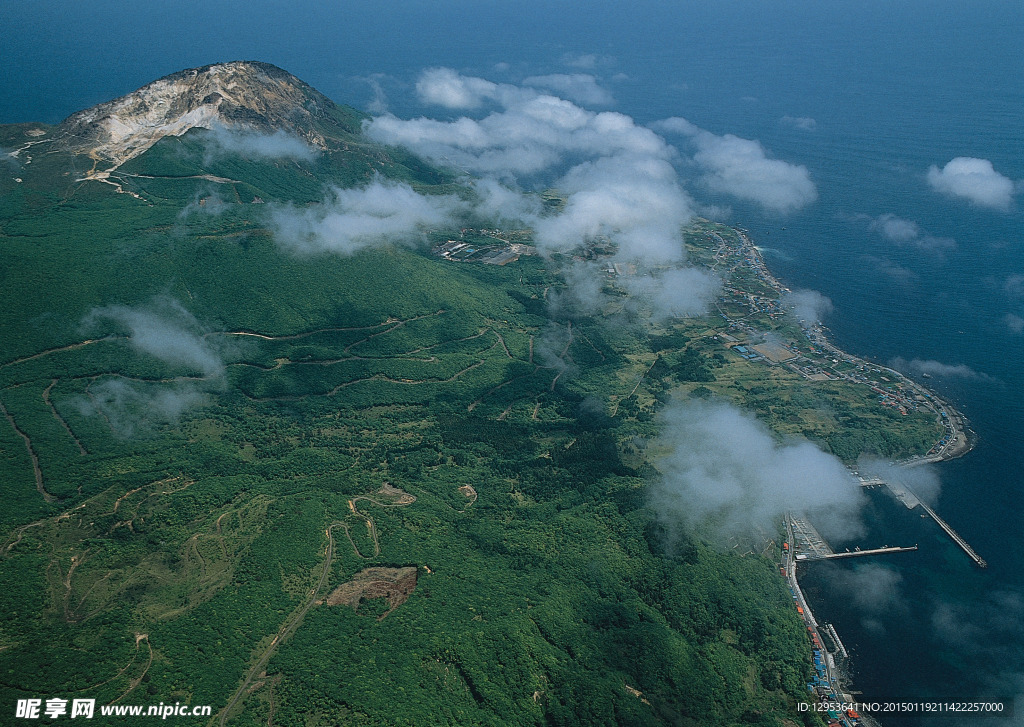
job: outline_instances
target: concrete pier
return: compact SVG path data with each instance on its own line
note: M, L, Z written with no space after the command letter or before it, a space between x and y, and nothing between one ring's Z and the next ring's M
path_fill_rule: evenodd
M832 623L825 625L825 629L831 638L836 647L837 652L841 658L848 658L849 654L839 637Z
M920 505L928 514L979 567L983 568L987 568L987 562L978 555L968 543L931 508L921 500Z
M889 488L897 498L909 509L920 506L979 567L987 569L987 562L979 556L965 540L928 505L904 484L885 481L878 479L866 480L861 477L861 485L867 486L883 484Z
M914 546L904 547L895 546L861 550L848 551L819 556L809 556L801 560L814 560L835 559L874 555L891 553L917 551L919 546L915 545Z

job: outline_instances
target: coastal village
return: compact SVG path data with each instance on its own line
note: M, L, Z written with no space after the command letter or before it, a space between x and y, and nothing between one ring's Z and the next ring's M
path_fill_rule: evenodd
M758 293L727 285L716 303L728 329L717 334L731 350L745 359L773 366L784 366L809 381L843 381L870 388L881 405L892 409L905 416L912 412L925 411L932 413L943 426L946 432L926 454L913 457L904 464L932 462L960 456L970 449L970 435L962 415L923 386L896 370L875 364L841 350L828 341L826 328L817 320L797 319L805 341L782 341L757 323L762 320L777 321L791 311L785 302L791 291L777 281L767 268L760 253L744 231L736 228L736 241L728 241L722 234L712 231L707 234L715 240L713 268L723 276L741 269L749 280L751 275L762 290Z

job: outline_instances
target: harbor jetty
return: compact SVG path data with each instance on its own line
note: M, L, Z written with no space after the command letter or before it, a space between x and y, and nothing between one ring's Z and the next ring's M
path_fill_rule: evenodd
M987 568L987 563L954 529L904 483L878 478L870 478L858 477L862 487L886 486L899 501L903 503L909 510L919 507L940 526L945 533L962 549L975 564L982 568Z
M971 559L977 565L982 568L987 568L987 562L979 556L967 542L930 507L921 500L920 505L925 511L949 536Z

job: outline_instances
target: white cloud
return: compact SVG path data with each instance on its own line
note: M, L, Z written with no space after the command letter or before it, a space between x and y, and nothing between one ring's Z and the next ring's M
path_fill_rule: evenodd
M680 117L671 117L651 123L651 128L662 133L678 134L688 136L696 136L702 133L707 133L684 118Z
M1007 177L995 171L990 160L968 157L957 157L948 162L941 170L933 164L929 169L927 175L927 181L933 189L948 196L963 198L977 205L996 209L1007 210L1013 205L1014 183Z
M870 255L865 255L861 258L874 269L878 273L894 281L905 284L919 277L913 271L888 259Z
M185 371L171 380L147 381L122 377L104 377L90 384L87 390L88 396L78 398L75 403L84 415L101 415L117 437L130 437L155 425L173 423L186 411L207 402L208 394L225 386L225 349L210 340L194 316L177 301L169 298L157 298L147 305L134 307L116 305L94 308L82 321L83 330L109 332L112 323L128 332L128 344L139 353Z
M936 505L941 491L941 482L935 468L931 465L927 465L910 468L900 466L888 461L869 456L861 456L858 460L857 466L861 475L870 478L878 478L884 481L904 485L920 498L930 505Z
M605 106L613 104L614 100L610 92L600 86L594 76L587 74L550 74L541 76L532 76L524 79L522 83L527 86L545 88L555 92L568 99L581 104L592 106Z
M563 64L573 68L584 69L593 69L599 66L605 66L614 65L616 61L614 57L608 56L602 56L592 53L567 53L562 56L561 60Z
M775 529L784 512L791 510L807 512L826 537L843 538L856 534L860 527L857 515L864 499L859 486L840 461L809 443L779 444L765 426L729 403L690 401L670 404L662 416L662 432L652 450L668 452L655 464L664 475L653 491L653 505L668 522L676 521L705 534L722 536L745 535L758 527L770 532Z
M670 269L646 275L629 276L618 281L629 292L631 299L645 303L650 309L652 319L658 321L672 318L698 315L706 312L709 304L721 290L721 280L712 274L692 267Z
M673 167L665 160L643 156L621 155L602 158L576 166L558 182L558 188L569 195L567 203L560 215L536 220L535 227L537 246L546 251L567 251L600 235L608 236L618 243L621 257L641 260L651 264L683 261L684 253L680 229L692 216L692 201L678 184Z
M697 149L693 159L703 172L702 181L712 190L754 202L771 211L785 213L800 209L817 200L817 190L806 167L770 158L759 141L740 138L730 134L719 136L699 128L683 118L673 117L653 124L656 130L688 136Z
M476 119L466 117L444 122L423 118L406 121L390 115L376 118L367 124L367 134L381 142L405 146L426 157L475 173L493 176L511 182L545 176L548 184L561 174L555 185L568 196L564 211L545 218L519 204L524 220L535 228L538 246L545 252L565 252L601 234L614 238L624 256L657 263L681 261L685 255L679 228L692 217L693 202L681 187L670 161L677 152L652 130L636 125L631 117L615 112L594 113L556 96L466 78L447 69L432 69L427 77L434 98L449 97L449 101L467 104L483 95L504 107ZM512 205L514 194L488 183L480 187L484 207L493 210L495 198Z
M799 117L785 116L780 119L781 123L796 129L806 131L815 131L817 127L817 124L815 119L808 117Z
M469 109L478 108L485 100L492 99L498 88L497 84L479 78L463 76L450 68L432 68L424 71L416 84L417 95L423 103L433 104L452 109Z
M620 153L645 154L668 159L674 152L654 131L636 125L630 117L614 112L595 113L581 108L570 101L537 91L462 76L449 69L432 69L419 80L428 92L420 92L439 103L443 100L451 108L476 108L486 97L502 107L478 120L464 117L451 121L439 121L425 118L402 120L390 115L379 116L366 124L366 133L381 143L404 146L435 161L475 173L510 178L564 168L571 157L592 158Z
M1018 274L1011 274L1004 282L1004 289L1007 295L1014 298L1024 296L1024 275Z
M892 214L884 214L872 221L870 227L874 230L881 232L886 239L896 242L904 242L912 240L920 235L918 224L912 221L900 218Z
M939 253L954 249L957 243L951 238L939 237L923 234L919 226L916 222L888 213L873 219L869 225L870 229L880 233L884 238L899 245L915 247L919 249Z
M486 177L472 181L472 185L477 194L478 198L474 206L475 213L486 219L495 221L499 224L524 224L533 225L543 214L543 205L539 196L525 194L501 184L498 180Z
M550 290L547 296L549 314L554 318L560 319L590 316L601 313L610 299L604 290L605 280L603 273L603 266L595 262L580 262L576 261L563 268L562 275L566 286Z
M133 307L114 305L94 309L83 319L83 328L91 330L101 325L103 321L113 321L128 329L128 342L137 350L174 366L180 366L208 377L216 377L223 374L224 366L219 352L203 336L202 328L193 316L178 301L167 298L158 298L151 305L143 307Z
M901 587L903 579L899 572L885 565L874 563L854 564L850 570L842 569L827 572L826 577L834 588L863 612L873 614L890 613L894 610L905 611L907 606Z
M388 78L386 74L379 73L375 73L359 80L364 80L370 87L373 94L372 100L368 103L366 108L370 113L377 114L382 114L386 112L388 107L387 98L382 82Z
M228 204L223 198L216 187L210 186L197 192L190 201L177 215L178 221L186 221L194 216L216 217L224 213L228 208Z
M288 159L299 161L309 161L315 158L320 152L298 136L279 130L269 134L261 133L249 130L230 128L219 125L213 128L207 136L207 147L206 156L207 162L226 154L236 154L247 159L262 160Z
M1003 318L1003 322L1010 331L1015 334L1019 334L1024 333L1024 318L1012 313L1007 313Z
M915 373L947 378L953 377L971 380L991 380L990 376L975 371L965 364L950 365L934 360L913 359L909 361L902 358L896 358L891 363L892 368L904 371L910 371Z
M151 430L153 426L174 423L187 411L207 402L208 396L195 382L180 382L168 384L143 382L114 378L104 378L91 383L87 389L87 396L77 398L74 403L84 416L102 416L116 437L127 438Z
M826 296L816 291L810 290L797 290L783 296L782 301L783 305L792 308L797 320L812 323L820 322L823 317L831 313L834 309L832 301Z
M628 284L647 297L647 307L657 316L686 313L699 309L717 283L714 279L697 278L690 272L643 278L650 267L683 264L686 256L680 228L692 218L695 205L680 183L673 162L679 153L655 132L621 113L589 111L568 100L536 90L464 77L449 69L433 69L420 77L419 96L450 107L479 108L486 101L497 107L482 111L479 119L466 116L445 122L426 118L403 120L388 114L366 124L367 134L382 143L401 145L435 161L490 178L475 183L479 198L474 210L478 215L519 220L534 230L536 244L543 254L566 253L598 237L607 237L618 246L618 257L638 264L642 276ZM567 290L550 297L564 311L597 311L603 304L604 274L600 266L576 265L566 269ZM537 199L517 192L519 185L543 187L553 185L566 196L565 207L556 213L543 213ZM564 91L594 88L593 78L579 74L536 77L527 81Z
M565 54L563 57L563 62L572 67L586 69L596 67L598 60L596 54Z
M1010 589L991 591L969 602L959 600L937 601L931 622L938 637L956 645L958 649L969 654L985 654L986 663L1003 665L1000 673L991 680L998 684L996 688L1000 694L1020 693L1024 684L1024 674L1003 671L1006 664L1014 664L1016 654L1009 654L1024 622L1024 596L1018 591ZM1019 721L1001 722L996 723L1002 727L1018 725Z
M270 226L278 243L299 253L332 252L342 254L350 254L367 247L415 240L423 227L448 224L461 203L454 197L430 197L419 194L407 185L376 181L366 187L351 189L334 189L323 203L302 208L289 205L275 208L271 213Z

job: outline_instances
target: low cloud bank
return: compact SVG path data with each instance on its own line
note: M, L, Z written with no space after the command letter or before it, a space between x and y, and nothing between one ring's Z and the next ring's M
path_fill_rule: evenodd
M278 206L270 212L270 227L279 243L297 253L308 254L327 252L349 255L365 248L394 243L411 243L420 238L424 227L451 224L461 204L456 197L421 195L405 184L390 183L378 180L363 188L344 189L334 188L323 202L306 207Z
M860 258L877 273L891 280L902 284L906 284L914 280L918 277L913 271L889 259L871 255L864 255Z
M573 375L577 368L575 364L566 357L567 351L572 339L572 331L569 326L553 322L549 322L537 338L534 347L534 358L543 367L553 369L563 374Z
M785 294L782 298L782 305L792 309L795 317L799 321L812 324L821 322L824 317L831 313L834 309L832 301L826 296L816 291L810 290L798 290Z
M75 403L83 414L101 416L107 421L116 436L127 438L161 424L173 423L185 412L206 402L211 392L223 389L225 382L225 356L228 352L205 336L204 327L177 301L170 298L157 298L147 305L135 307L116 305L95 308L83 319L82 329L91 333L108 334L120 329L127 332L129 345L142 356L152 358L181 372L171 381L146 381L117 376L103 377L89 386L88 396L79 398Z
M556 96L505 85L491 84L495 90L483 95L477 89L467 90L461 85L431 90L431 98L446 98L453 108L477 108L486 97L503 107L478 120L464 116L450 122L424 118L403 120L391 115L382 115L366 123L365 130L370 137L385 144L404 146L425 157L476 174L516 180L563 168L571 157L582 159L621 154L644 155L666 159L673 155L665 141L650 130L636 125L630 117L611 111L594 113ZM459 76L460 82L480 81Z
M936 506L941 489L941 482L934 468L928 465L909 468L897 466L890 462L872 457L861 457L858 462L858 471L867 478L876 477L888 482L897 483L908 487L929 505Z
M927 374L931 376L949 378L958 378L979 381L992 379L987 375L976 371L964 364L951 365L934 360L913 359L909 360L899 357L891 361L890 366L900 371L922 374Z
M720 136L699 128L684 118L674 117L657 122L652 127L662 132L680 134L689 138L697 150L693 159L703 171L702 181L712 190L757 203L767 210L779 213L789 213L803 208L817 199L817 190L806 167L770 158L760 142L728 134Z
M1011 209L1014 192L1014 184L1012 180L996 171L990 160L970 157L955 157L940 170L935 164L928 169L927 176L928 184L935 190L947 196L965 199L976 205L1005 211Z
M863 612L874 614L886 613L896 609L903 611L907 609L906 601L901 592L903 577L899 572L882 564L854 564L850 569L839 569L828 575L832 585Z
M467 110L479 108L487 101L498 101L507 98L506 94L520 95L521 91L507 84L498 84L479 77L465 76L450 68L434 67L422 72L416 84L416 92L420 102L456 110Z
M1003 284L1003 289L1007 296L1014 298L1024 297L1024 275L1018 274L1010 274L1005 280Z
M652 488L652 505L668 522L680 522L691 531L714 540L745 535L758 528L772 532L786 511L805 511L826 538L842 541L860 533L859 513L865 499L858 484L839 460L808 442L779 444L764 425L729 403L690 401L671 403L662 414L662 432L651 449L668 452L656 463L663 476Z
M891 620L895 613L906 617L911 607L903 590L904 579L900 572L884 565L875 563L855 563L848 567L833 563L824 573L834 597L852 603L859 611L861 627L877 639L885 638L887 631L885 623Z
M108 422L114 436L126 439L149 431L155 426L175 423L187 411L203 405L208 401L208 394L191 382L160 384L112 378L100 380L88 387L88 397L81 397L75 402L80 412L86 416L101 416Z
M601 235L610 237L618 244L620 257L655 264L682 262L685 254L680 228L693 217L692 202L678 183L674 168L665 159L627 155L603 158L577 165L557 183L558 188L568 194L567 204L560 214L535 220L536 244L543 250L549 252L567 252Z
M1019 705L1024 697L1024 666L1019 647L1019 635L1024 624L1024 595L1017 586L995 586L982 597L968 600L937 600L934 604L930 620L935 640L955 649L961 660L966 660L965 669L973 669L972 677L979 677L982 684L980 692L973 698L978 701L1002 701ZM998 727L1020 726L1022 722L1019 712L1001 717L993 716L989 721ZM975 724L969 721L960 724Z
M604 106L615 103L611 93L600 85L596 77L586 73L560 73L531 76L524 79L520 86L489 81L482 78L463 75L450 68L438 67L425 70L416 83L416 93L421 102L454 110L476 110L488 103L509 107L527 102L545 94L543 89L578 104Z
M206 137L207 143L206 159L207 163L221 156L233 154L252 160L276 160L285 159L297 161L311 161L319 155L319 150L309 144L298 136L279 130L269 134L218 125L211 129Z
M570 253L587 244L604 238L618 246L617 259L634 263L640 280L622 280L622 285L644 293L651 299L649 309L659 316L670 310L701 311L719 286L716 279L705 273L653 277L659 266L681 266L686 260L681 228L692 219L696 204L683 188L673 163L679 152L651 129L637 125L632 118L618 112L593 112L538 88L547 89L596 103L611 100L597 91L596 80L584 74L558 74L526 78L527 87L496 83L443 68L425 70L415 87L422 102L458 110L487 109L481 119L464 116L448 121L421 118L405 120L386 114L366 123L366 134L383 143L404 146L431 160L483 176L475 185L479 198L472 213L533 228L540 254ZM564 270L568 289L549 298L561 312L573 315L599 310L605 301L602 290L607 277L602 266L575 264ZM543 189L551 185L567 196L564 208L556 213L544 212L535 197L521 193L521 188Z
M221 355L203 336L203 329L194 316L177 301L169 298L158 298L146 307L132 307L121 305L112 305L93 309L83 320L83 329L96 330L111 322L128 330L128 342L137 351L166 363L206 377L215 377L223 375L224 367Z
M610 301L610 297L605 291L604 266L596 262L576 262L562 268L562 276L565 282L565 287L550 290L547 296L549 316L556 319L572 319L600 314Z
M957 244L952 238L944 237L937 237L923 233L918 224L911 220L899 217L889 212L872 219L869 225L870 229L879 233L887 240L901 246L911 246L922 250L941 253L955 249Z
M627 290L632 300L640 303L647 307L653 320L662 322L670 318L687 317L705 313L709 302L719 294L722 286L720 279L695 268L674 268L653 272L647 275L628 277L621 281L622 286Z
M932 615L932 624L938 636L970 654L998 651L1012 646L1017 639L1024 621L1024 593L1006 587L991 591L982 601L979 609L975 603L937 602ZM990 663L1004 662L1005 658L993 659ZM1014 659L1019 667L1020 654Z
M198 191L184 208L177 214L178 223L186 223L194 217L218 217L228 209L228 205L217 189L210 186Z

